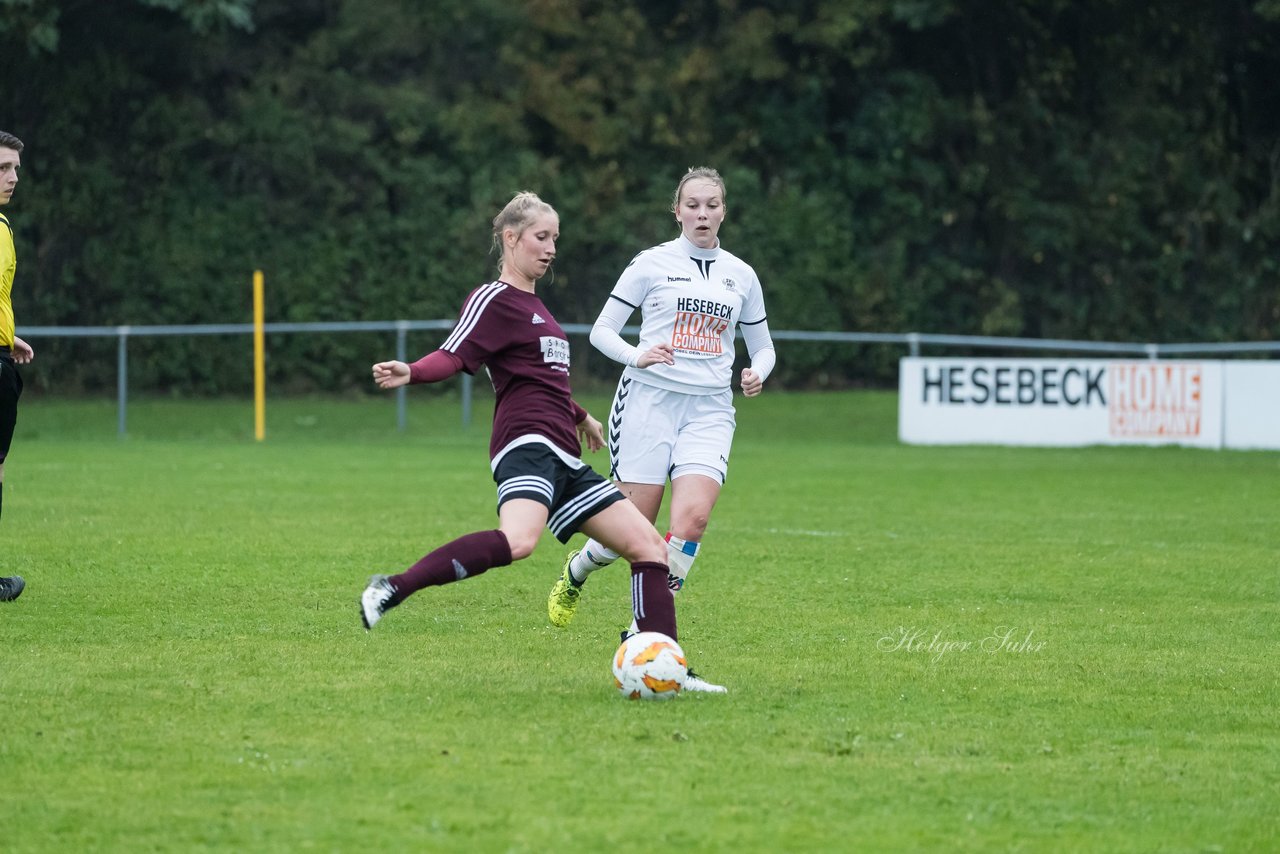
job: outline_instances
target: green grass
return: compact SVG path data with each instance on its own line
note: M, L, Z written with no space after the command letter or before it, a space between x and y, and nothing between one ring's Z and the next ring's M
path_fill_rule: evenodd
M682 640L696 667L732 692L659 704L625 702L613 692L607 663L628 616L628 575L620 568L595 575L570 629L550 628L544 602L565 552L550 536L527 562L413 597L368 635L360 627L354 602L370 571L397 571L448 538L495 524L486 455L488 408L462 430L455 398L413 398L407 433L397 434L390 400L271 403L267 443L252 442L252 411L246 403L134 403L128 439L116 439L114 405L25 400L4 493L3 564L30 583L19 602L0 605L0 837L5 851L166 850L748 851L949 850L1267 851L1279 839L1280 741L1276 740L1280 454L1157 448L1024 449L900 447L893 394L773 395L741 403L732 471L679 609Z

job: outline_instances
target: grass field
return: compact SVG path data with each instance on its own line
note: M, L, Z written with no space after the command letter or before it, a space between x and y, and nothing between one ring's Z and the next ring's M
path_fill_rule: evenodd
M1272 851L1280 844L1277 634L1280 618L1280 454L1159 448L1022 449L902 447L896 443L896 396L770 394L741 403L733 466L694 575L678 601L682 642L696 667L732 692L659 704L625 702L613 692L608 662L629 612L628 577L621 568L593 576L577 619L566 631L549 627L544 600L565 552L549 535L530 560L412 598L366 634L354 604L371 571L398 571L447 538L494 525L485 408L462 430L455 400L414 398L408 432L397 433L391 400L271 403L266 443L255 443L247 404L158 402L133 405L128 439L116 439L113 405L26 400L8 467L0 541L5 572L27 576L27 593L0 610L0 848L8 852L192 850L299 851L860 851L923 850Z

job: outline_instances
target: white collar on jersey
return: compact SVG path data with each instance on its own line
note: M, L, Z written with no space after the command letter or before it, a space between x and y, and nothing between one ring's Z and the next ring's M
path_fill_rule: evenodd
M678 236L677 240L684 251L692 258L705 259L716 259L720 251L720 242L718 238L716 246L708 249L701 248L689 241L683 232Z

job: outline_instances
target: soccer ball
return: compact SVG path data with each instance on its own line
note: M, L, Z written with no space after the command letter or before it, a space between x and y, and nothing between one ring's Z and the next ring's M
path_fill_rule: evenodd
M622 695L631 699L645 699L664 700L673 698L682 690L688 670L684 652L677 642L667 635L657 632L640 632L627 638L619 647L613 658L612 667L617 688Z

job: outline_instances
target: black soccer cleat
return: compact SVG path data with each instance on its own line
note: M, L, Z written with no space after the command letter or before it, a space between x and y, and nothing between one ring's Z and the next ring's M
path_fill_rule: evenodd
M25 588L25 580L20 576L13 576L0 578L0 601L12 601L18 598Z

